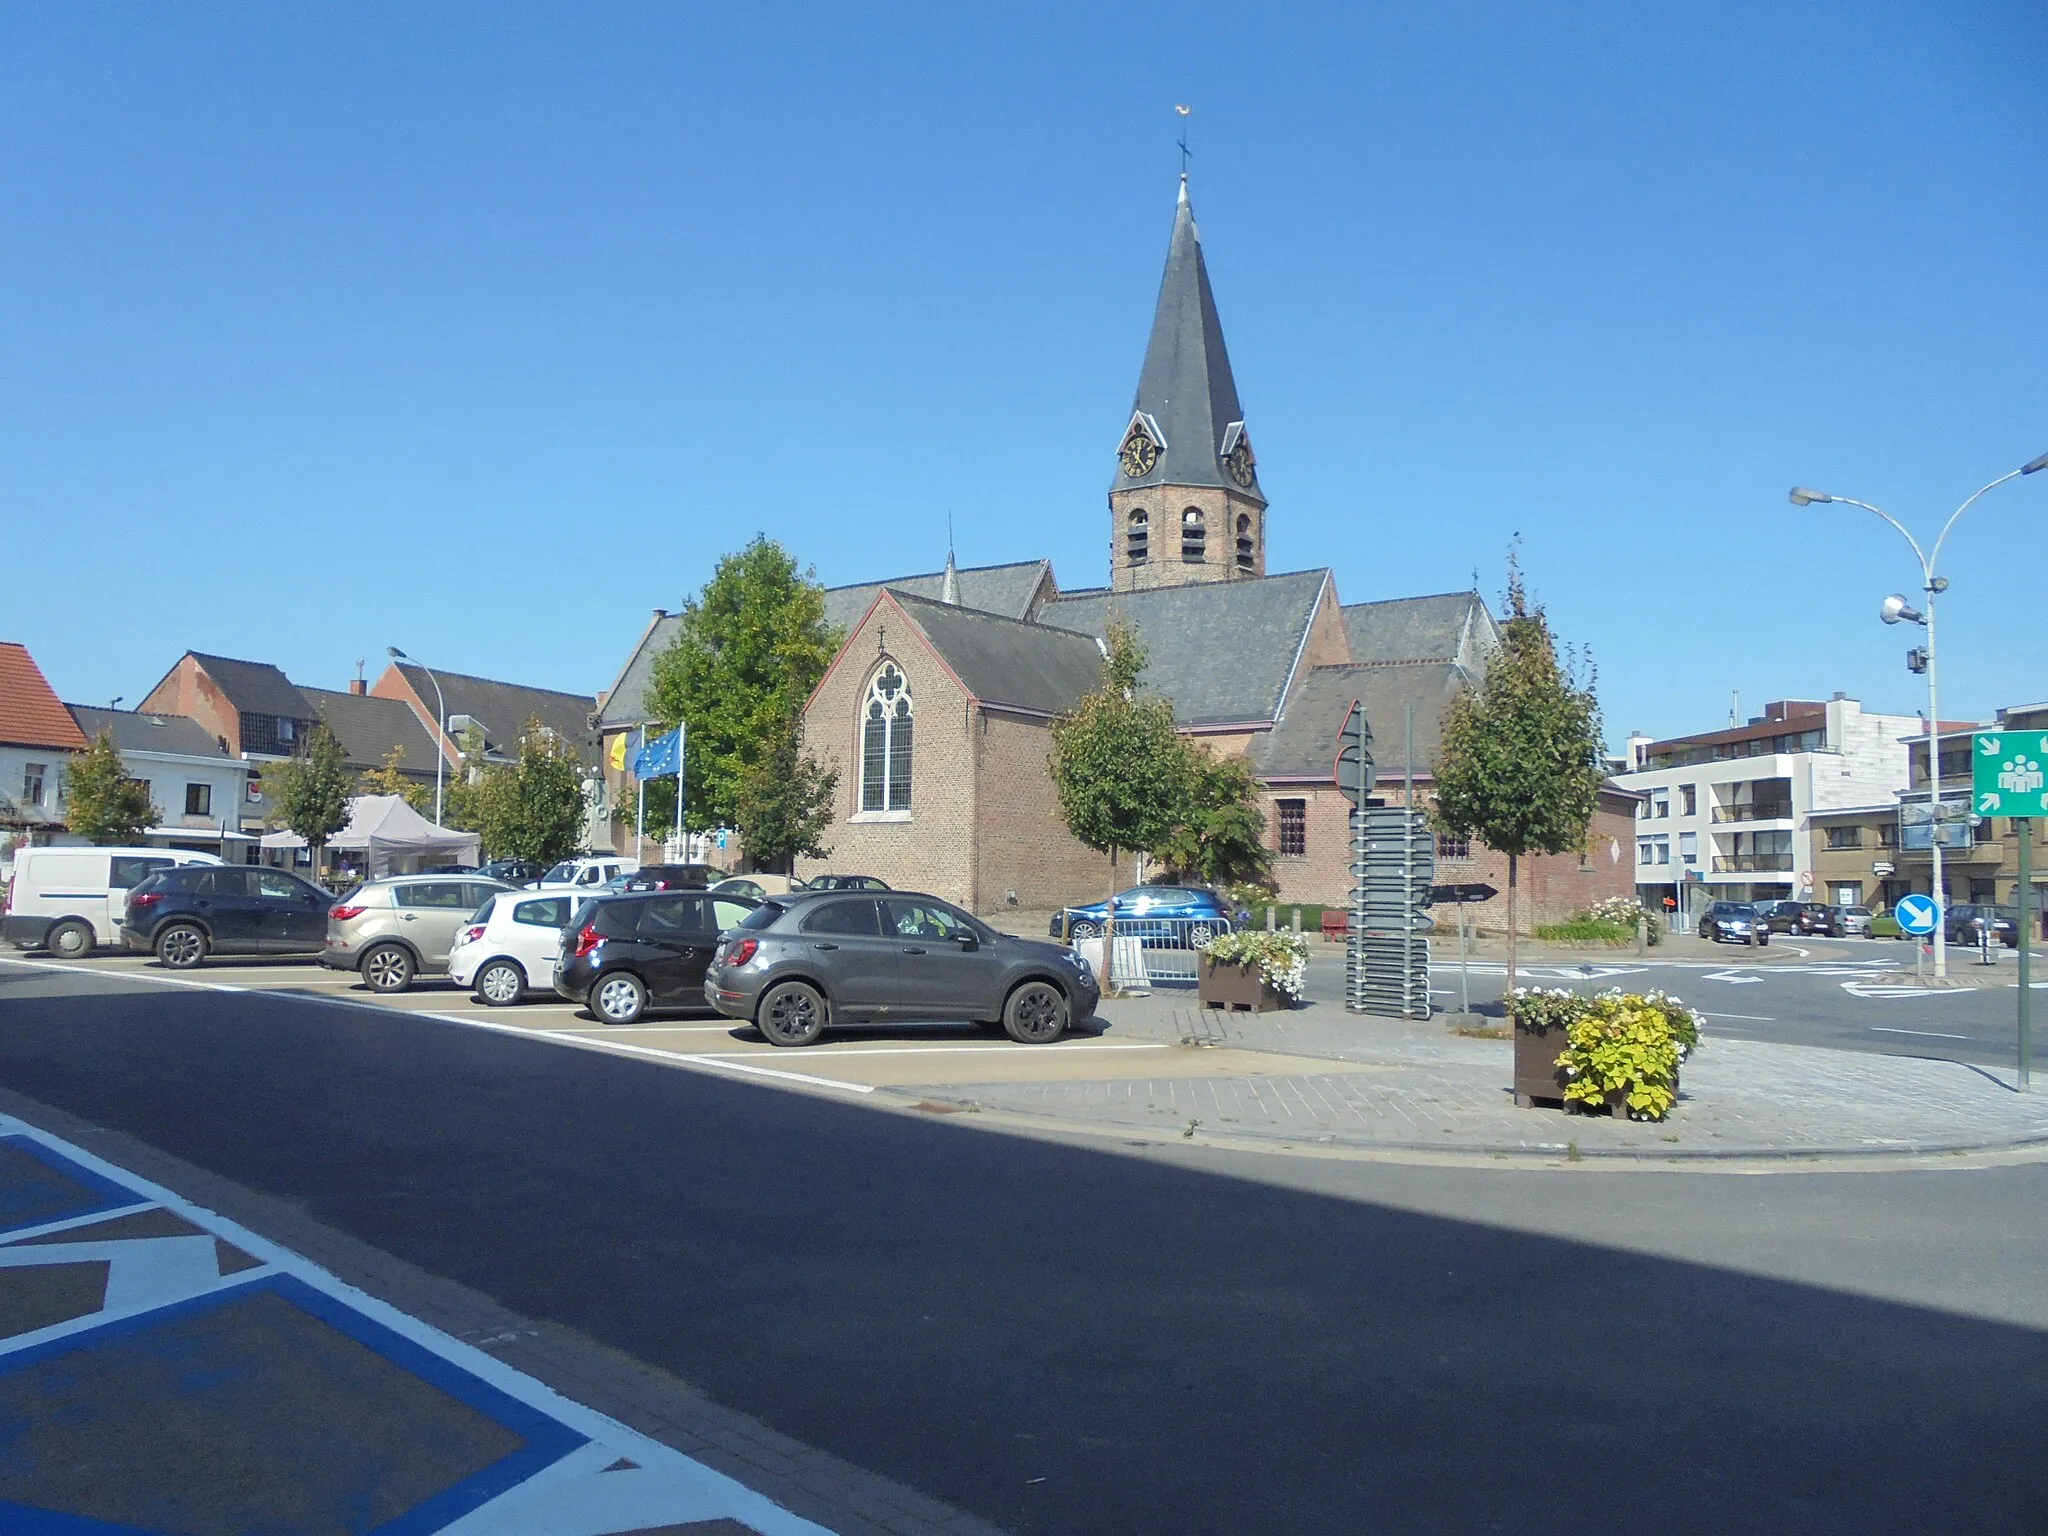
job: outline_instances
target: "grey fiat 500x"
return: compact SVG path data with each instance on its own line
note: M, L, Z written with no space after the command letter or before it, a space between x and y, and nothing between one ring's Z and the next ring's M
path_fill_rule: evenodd
M917 893L804 892L768 898L740 927L723 935L706 974L705 996L712 1007L725 1016L752 1021L774 1046L809 1045L833 1024L876 1021L970 1021L1001 1024L1013 1041L1048 1043L1093 1014L1101 993L1086 962L1061 946L1000 934L949 903Z

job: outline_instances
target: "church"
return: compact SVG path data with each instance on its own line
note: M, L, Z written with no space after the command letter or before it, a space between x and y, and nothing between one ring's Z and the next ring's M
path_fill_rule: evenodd
M827 590L826 621L846 637L803 712L806 747L838 776L830 857L815 867L876 875L896 888L928 891L974 911L1045 910L1101 898L1112 878L1106 859L1066 832L1047 764L1052 721L1100 685L1102 642L1113 620L1133 626L1150 655L1140 687L1170 700L1180 729L1215 754L1245 757L1259 784L1280 899L1331 905L1348 900L1348 805L1331 780L1337 730L1355 701L1375 731L1381 795L1400 804L1404 758L1412 753L1417 804L1426 804L1444 712L1460 691L1477 685L1498 638L1497 623L1476 591L1344 605L1334 571L1267 572L1267 507L1184 177L1133 408L1116 439L1109 492L1109 585L1062 590L1046 560L934 572ZM1633 796L1604 792L1585 853L1523 861L1524 922L1554 920L1612 894L1633 895ZM638 728L653 657L667 645L677 620L658 612L598 713L606 736ZM1485 849L1440 839L1438 880L1505 884L1505 861ZM1474 910L1477 921L1501 924L1505 899ZM1412 706L1414 741L1402 741Z

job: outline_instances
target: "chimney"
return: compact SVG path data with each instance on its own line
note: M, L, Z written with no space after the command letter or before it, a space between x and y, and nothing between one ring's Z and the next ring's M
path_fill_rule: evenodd
M359 677L350 680L348 690L351 695L360 697L366 695L367 687L365 679Z

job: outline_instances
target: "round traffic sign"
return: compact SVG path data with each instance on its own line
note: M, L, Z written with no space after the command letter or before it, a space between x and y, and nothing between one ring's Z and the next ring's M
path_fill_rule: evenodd
M1940 920L1940 909L1930 896L1919 894L1910 894L1900 898L1893 907L1893 915L1904 933L1916 936L1922 936L1933 933Z

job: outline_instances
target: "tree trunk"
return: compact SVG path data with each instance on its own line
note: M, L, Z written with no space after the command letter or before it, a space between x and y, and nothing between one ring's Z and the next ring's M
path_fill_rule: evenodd
M1117 882L1117 851L1113 846L1110 851L1110 874L1108 899L1105 908L1103 973L1101 989L1105 996L1113 992L1115 914L1114 904Z
M1516 985L1516 971L1518 936L1518 855L1510 852L1508 866L1508 905L1509 939L1504 1000L1504 1015L1508 1027L1512 1030L1514 1017L1513 995Z

